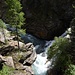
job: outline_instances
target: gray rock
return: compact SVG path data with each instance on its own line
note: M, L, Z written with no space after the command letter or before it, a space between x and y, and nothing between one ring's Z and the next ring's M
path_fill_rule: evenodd
M27 65L32 65L35 60L37 56L35 51L34 50L30 57L25 60L23 64L27 64L25 65L29 64Z
M13 71L10 75L26 75L26 73L22 70L17 70Z
M29 74L26 75L33 75L34 73L31 67L27 66L23 66L25 67L25 70L24 71Z
M18 62L14 62L15 68L15 69L20 70L24 70L26 68L23 66L24 65Z
M33 51L34 45L31 43L27 43L24 47L26 51Z
M5 57L6 62L5 63L6 65L11 67L14 68L15 68L14 65L13 58L10 56L6 56L8 57Z

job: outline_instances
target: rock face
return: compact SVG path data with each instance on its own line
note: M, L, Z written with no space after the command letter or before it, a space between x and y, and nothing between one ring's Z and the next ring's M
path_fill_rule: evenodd
M26 20L26 24L24 28L26 28L27 32L32 34L38 37L38 38L47 39L47 40L51 39L55 36L59 36L60 35L64 32L67 27L69 27L69 24L72 19L74 15L74 11L72 5L75 3L74 0L61 0L63 1L59 0L20 0L22 4L24 13L25 13ZM0 18L2 18L5 22L5 16L7 8L6 3L5 5L4 0L0 0L0 11L1 9L0 14Z
M64 1L58 0L21 0L23 7L23 11L25 12L26 22L25 28L27 29L27 32L32 34L40 38L45 39L51 39L55 36L59 36L60 35L64 32L67 27L69 27L69 24L73 17L74 13L73 14L73 9L72 5L74 1L75 0L62 0Z

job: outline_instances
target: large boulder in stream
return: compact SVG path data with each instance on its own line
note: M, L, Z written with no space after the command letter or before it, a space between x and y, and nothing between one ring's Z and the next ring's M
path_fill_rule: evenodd
M54 36L58 36L62 34L65 30L68 26L69 27L70 22L72 19L74 15L74 11L72 6L74 1L75 0L61 0L63 1L59 0L21 0L23 6L23 10L25 13L26 20L26 24L25 27L27 32L32 34L39 38L46 39L48 40L53 38Z

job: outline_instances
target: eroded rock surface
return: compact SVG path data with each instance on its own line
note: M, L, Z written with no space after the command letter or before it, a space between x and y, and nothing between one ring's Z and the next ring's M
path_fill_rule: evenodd
M10 36L12 37L9 36L5 39L8 40L6 44L2 42L4 41L0 40L0 43L3 45L0 45L0 65L4 63L6 65L15 69L14 70L11 74L12 75L33 75L34 74L32 70L31 66L35 60L36 58L36 52L32 49L34 49L34 45L31 43L23 44L25 43L19 42L20 49L18 49L18 42L12 39L15 37ZM2 35L1 38L3 37Z
M54 36L58 36L60 35L64 32L67 27L69 27L70 22L74 16L74 10L72 6L74 2L74 0L61 0L63 1L59 0L23 0L21 1L23 6L23 11L25 12L26 22L25 29L26 27L27 32L32 34L40 38L50 40L48 39L52 39Z

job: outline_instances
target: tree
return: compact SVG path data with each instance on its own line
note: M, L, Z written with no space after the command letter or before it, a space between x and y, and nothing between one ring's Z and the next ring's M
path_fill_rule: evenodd
M2 29L2 33L4 36L5 43L6 43L6 39L5 35L4 28L6 28L5 24L1 18L0 21L0 28Z
M19 41L18 34L19 36L18 31L18 29L21 29L21 27L24 23L25 19L24 18L24 13L20 10L22 10L21 4L19 0L6 0L6 3L8 7L7 17L6 15L7 19L7 22L11 25L13 25L11 26L16 28L16 35L18 42L18 50L19 48Z
M71 26L70 24L71 30L70 38L71 40L71 49L70 53L71 55L72 61L75 65L75 17L71 22Z
M71 61L72 59L73 64L75 64L75 18L73 18L70 25L71 29L70 39L71 41L71 48L70 52L71 56ZM72 3L72 7L75 9L75 5L73 4ZM75 11L75 10L74 10L74 11Z

